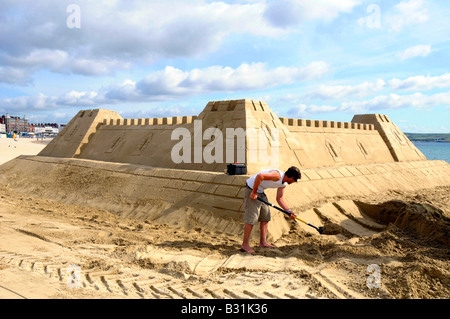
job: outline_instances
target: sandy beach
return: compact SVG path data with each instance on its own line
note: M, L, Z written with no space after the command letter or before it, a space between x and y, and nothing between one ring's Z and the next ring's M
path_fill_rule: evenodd
M290 232L274 243L275 249L255 248L256 253L252 255L238 251L242 240L240 235L216 232L203 226L198 226L194 220L181 224L148 221L119 215L106 208L94 208L69 199L63 201L35 192L21 191L18 183L32 183L33 176L21 177L20 182L14 181L14 177L3 171L0 188L0 298L52 298L56 299L79 298L123 299L130 298L196 299L201 298L259 299L374 298L450 298L450 260L449 253L450 187L439 187L413 192L392 192L367 196L359 200L376 205L390 205L390 211L402 212L407 219L377 222L386 223L384 228L371 227L367 236L346 237L344 233L321 235L305 231L304 225L293 220ZM19 155L35 155L44 147L43 143L26 139L0 139L0 165L2 171ZM73 194L67 196L77 197L77 185L73 184ZM48 187L58 187L60 181ZM345 203L346 198L341 198L338 203Z
M12 138L0 138L0 165L21 155L37 155L48 143L51 139L43 139L19 138L14 139Z

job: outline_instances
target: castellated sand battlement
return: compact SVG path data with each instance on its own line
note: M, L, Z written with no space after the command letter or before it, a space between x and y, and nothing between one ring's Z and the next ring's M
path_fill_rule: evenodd
M182 117L165 117L151 118L129 119L108 119L110 120L104 119L103 121L103 125L132 125L130 126L136 125L140 126L151 125L170 125L185 124L192 123L196 118L196 116L184 116Z
M280 118L280 120L283 124L287 126L298 127L323 128L328 128L332 129L336 128L345 129L370 130L374 130L374 125L372 124L357 123L347 122L327 121L319 120L297 119L289 118ZM290 131L294 129L289 127Z
M368 124L347 122L327 121L317 120L301 119L287 118L279 117L280 121L286 126L300 127L304 126L306 127L329 128L355 129L360 130L374 130L374 124ZM102 125L136 125L140 126L149 125L173 125L193 123L197 116L175 116L173 117L143 118L135 119L104 119Z

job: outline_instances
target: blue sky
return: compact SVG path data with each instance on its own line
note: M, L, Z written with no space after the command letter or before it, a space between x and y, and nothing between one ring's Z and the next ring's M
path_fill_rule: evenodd
M278 116L321 120L350 121L354 114L371 113L387 114L404 132L450 132L450 8L446 1L428 0L381 1L349 0L314 0L184 1L176 0L152 1L134 0L64 1L0 0L0 114L25 115L34 123L45 122L67 123L80 109L103 108L117 111L125 118L134 118L191 115L197 115L209 101L247 98L264 100Z

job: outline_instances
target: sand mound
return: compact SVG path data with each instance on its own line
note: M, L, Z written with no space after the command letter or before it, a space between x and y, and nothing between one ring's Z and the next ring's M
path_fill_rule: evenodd
M426 203L407 202L400 200L393 200L377 204L369 204L357 201L357 205L361 207L368 215L384 224L392 224L405 231L409 232L427 240L436 241L447 246L450 245L450 219L445 214L443 210Z
M59 198L51 199L31 193L0 186L0 231L2 238L0 245L0 278L3 286L18 293L13 296L10 291L0 291L0 297L7 293L16 298L20 295L29 298L282 298L450 298L448 246L425 241L402 230L392 223L378 231L366 231L356 221L377 226L371 218L362 219L359 214L368 214L368 210L356 211L354 201L338 201L318 207L316 211L345 230L336 235L321 235L303 223L291 222L291 231L275 243L276 249L257 249L255 255L240 253L241 236L213 232L206 228L190 229L120 216L104 208L90 208L79 203L63 203ZM382 194L363 200L374 208L396 198L406 203L420 195L423 202L436 202L434 207L446 205L450 199L448 188L435 189L409 194ZM444 208L444 217L449 212Z

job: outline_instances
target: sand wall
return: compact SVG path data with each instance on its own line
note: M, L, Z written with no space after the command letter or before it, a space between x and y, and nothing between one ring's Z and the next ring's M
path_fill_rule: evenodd
M222 173L176 169L154 168L141 165L113 163L88 160L57 158L38 156L23 156L0 166L0 181L11 188L41 196L58 199L66 203L75 203L109 210L115 212L121 216L169 224L189 228L206 228L219 232L234 234L242 234L243 200L244 183L248 176L230 176ZM391 190L405 191L449 185L450 165L444 161L404 162L355 165L336 168L304 169L302 181L289 186L285 192L286 200L295 211L300 212L319 204L338 198L355 198L376 193L381 193ZM289 230L289 223L282 214L272 209L273 222L269 223L270 238L277 239ZM275 204L275 190L268 192L269 200Z
M353 164L376 163L394 162L394 159L378 131L374 129L374 125L369 124L345 122L319 121L299 119L289 119L283 118L282 121L287 127L294 140L289 146L294 152L302 167L311 168L329 166L339 166Z

